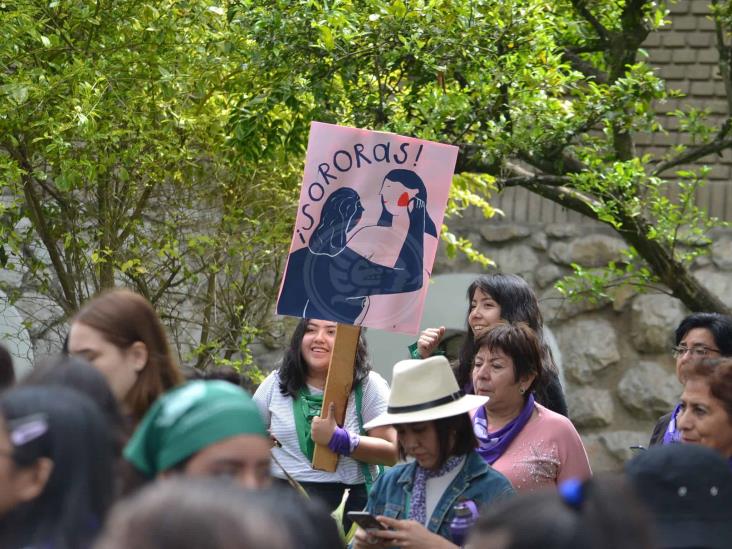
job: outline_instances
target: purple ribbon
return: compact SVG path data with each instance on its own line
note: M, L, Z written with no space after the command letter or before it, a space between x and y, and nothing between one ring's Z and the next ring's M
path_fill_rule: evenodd
M337 426L334 431L328 444L328 448L335 453L346 456L350 456L353 451L357 448L360 441L359 435L352 433L341 427Z
M489 434L488 429L485 407L483 406L479 408L473 419L473 423L474 431L479 443L478 452L488 464L493 464L505 451L513 440L524 427L531 417L534 409L534 399L533 394L530 394L526 402L519 415L502 428L495 432Z
M662 444L666 445L680 442L680 438L681 434L677 427L676 419L679 411L680 411L681 404L679 402L675 407L671 414L671 417L667 428L665 432L662 440Z

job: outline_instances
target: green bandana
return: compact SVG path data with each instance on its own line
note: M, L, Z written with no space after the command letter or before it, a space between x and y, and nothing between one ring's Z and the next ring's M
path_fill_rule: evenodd
M298 440L301 452L308 458L308 461L312 461L314 453L314 448L315 444L311 436L311 424L314 417L320 416L322 407L323 398L323 394L317 395L311 395L307 387L303 387L298 392L297 396L293 401L293 411Z
M300 450L312 463L315 444L311 436L311 429L312 419L321 414L323 395L311 395L306 385L298 392L297 397L293 399L293 412ZM357 383L354 390L356 410L360 435L367 435L363 427L362 409L363 389L362 383ZM367 463L359 461L365 481L367 493L370 492L374 480ZM378 465L379 475L383 470L383 465Z
M152 477L172 467L210 445L237 435L257 435L268 438L267 432L257 406L243 389L225 381L194 381L172 390L161 397L148 411L124 450L124 457L145 475Z

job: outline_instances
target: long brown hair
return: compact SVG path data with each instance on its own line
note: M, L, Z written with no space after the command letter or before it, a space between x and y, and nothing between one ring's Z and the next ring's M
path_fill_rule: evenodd
M107 341L122 349L126 349L136 342L143 342L147 348L148 358L145 367L141 370L135 383L126 396L123 402L131 412L135 424L141 420L147 410L160 395L169 389L185 381L172 355L162 323L149 301L142 296L127 289L114 289L99 294L84 305L72 320L72 324L77 322L99 331Z

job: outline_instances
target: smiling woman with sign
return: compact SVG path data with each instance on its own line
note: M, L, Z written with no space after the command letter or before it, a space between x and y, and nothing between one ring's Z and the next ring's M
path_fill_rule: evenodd
M296 327L280 368L268 376L256 391L254 398L274 439L280 444L272 450L277 462L314 497L320 497L332 511L341 503L345 488L350 490L345 511L362 510L367 501L367 485L377 477L377 467L368 464L392 465L397 459L396 436L394 429L388 426L364 430L363 425L385 411L389 390L386 382L378 373L371 371L364 340L359 338L354 369L353 390L349 396L343 426L337 426L332 408L326 418L320 418L323 401L323 392L335 341L336 323L311 319L303 319ZM340 456L335 472L326 472L313 469L311 464L315 443L327 446ZM273 465L272 475L284 480L285 475L278 465ZM347 520L346 531L351 526Z

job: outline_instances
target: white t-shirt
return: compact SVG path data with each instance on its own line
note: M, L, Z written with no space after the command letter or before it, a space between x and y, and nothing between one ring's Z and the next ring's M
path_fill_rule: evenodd
M460 472L465 464L464 456L460 463L450 471L441 476L428 478L425 487L425 515L426 521L425 526L427 525L439 502L443 495L450 485Z
M310 462L300 449L293 412L293 397L282 394L279 387L280 379L278 370L271 373L262 383L253 396L266 424L270 431L283 446L273 448L273 455L294 479L304 482L338 482L346 484L358 484L365 483L360 462L349 457L339 456L336 472L326 472L313 469ZM388 384L378 373L371 371L363 381L362 418L364 424L370 421L386 411L389 394ZM351 432L359 433L359 423L355 408L355 394L353 390L349 397L343 427ZM274 460L272 466L272 475L279 478L286 478ZM376 466L370 466L372 477L376 478L377 470ZM319 394L316 390L311 389L311 394Z

